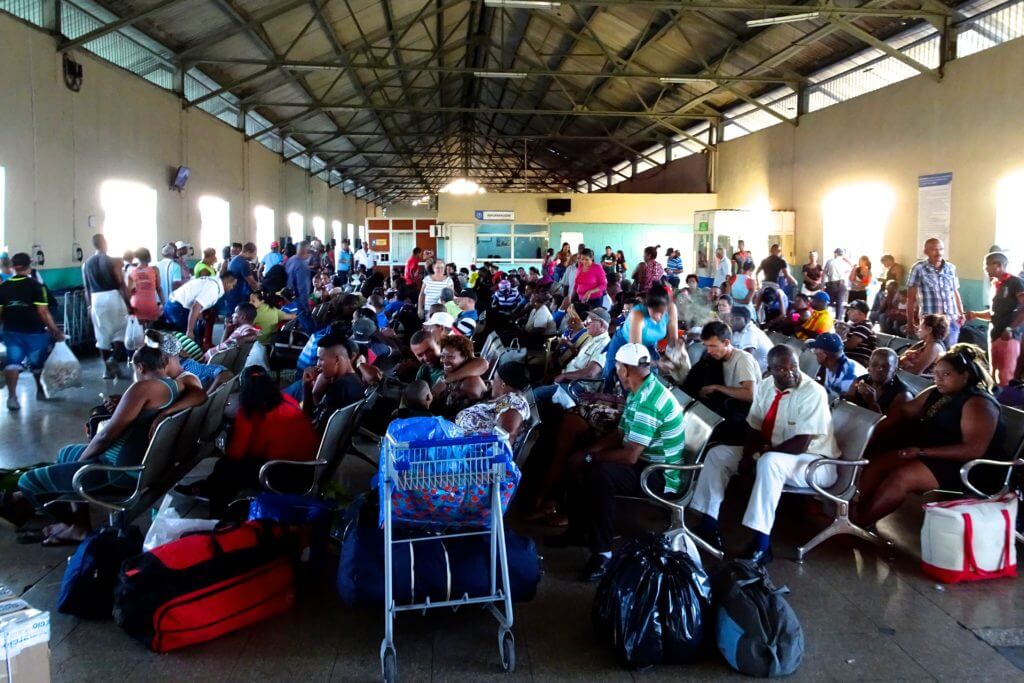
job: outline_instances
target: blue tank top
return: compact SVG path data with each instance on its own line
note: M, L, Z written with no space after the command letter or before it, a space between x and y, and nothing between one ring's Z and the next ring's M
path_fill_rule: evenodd
M633 307L633 311L640 310L643 314L643 329L641 339L641 343L649 347L654 347L660 341L666 337L669 319L669 315L667 311L658 322L652 319L649 315L646 305L638 304ZM632 312L626 318L624 323L616 333L623 341L628 342L632 316Z

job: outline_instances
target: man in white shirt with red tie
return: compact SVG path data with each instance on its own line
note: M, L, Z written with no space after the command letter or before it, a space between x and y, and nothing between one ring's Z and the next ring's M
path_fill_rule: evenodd
M838 457L839 451L835 441L827 394L822 386L800 371L798 357L791 347L778 345L768 353L768 369L773 381L759 383L747 420L748 432L744 446L717 445L709 451L699 477L690 507L703 514L697 534L720 550L722 546L718 531L719 510L729 481L738 471L744 461L755 460L755 481L742 522L755 536L743 556L763 564L771 561L770 535L783 486L809 487L808 470L811 463L822 457ZM814 482L826 488L835 482L837 474L833 466L824 466L813 471Z

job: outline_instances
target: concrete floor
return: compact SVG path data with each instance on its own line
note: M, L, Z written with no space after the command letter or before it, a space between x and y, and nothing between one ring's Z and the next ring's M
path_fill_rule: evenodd
M895 562L882 560L873 548L838 539L815 551L803 566L789 560L795 543L809 538L822 522L809 516L802 502L785 503L777 527L776 560L769 569L775 583L791 588L789 599L804 627L808 651L794 680L1024 680L1024 589L1020 580L942 587L923 577L916 564L920 510L912 503L881 525L901 550ZM329 576L301 597L295 609L280 618L186 651L163 655L152 654L110 622L83 621L53 613L51 645L54 681L162 680L279 681L373 680L379 677L379 646L384 622L380 610L353 610L340 605ZM396 631L400 676L405 680L475 680L493 679L582 680L739 679L716 654L692 666L667 666L641 673L625 671L593 639L589 620L593 587L574 581L575 572L586 557L583 550L543 551L546 572L536 599L515 609L519 669L512 678L499 673L496 624L489 615L471 609L454 614L402 615ZM93 380L60 400L36 405L27 380L22 380L22 411L0 414L0 468L53 459L60 445L82 439L82 418L99 393L127 385ZM10 586L36 607L53 610L68 549L15 545L12 533L0 528L0 582ZM86 377L99 377L99 363L89 362ZM369 472L351 470L346 478L360 481Z

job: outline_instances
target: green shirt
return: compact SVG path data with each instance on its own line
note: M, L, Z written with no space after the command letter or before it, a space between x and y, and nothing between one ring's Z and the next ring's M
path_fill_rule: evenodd
M272 341L284 314L279 310L265 303L261 303L257 308L254 324L261 329L258 338L259 343L264 344L268 344Z
M196 263L193 273L195 277L212 276L217 276L217 270L206 264L202 260Z
M431 388L444 377L444 369L440 364L436 367L432 367L428 365L422 365L417 372L414 380L422 380L427 382Z
M682 451L684 444L684 415L681 407L668 388L657 379L652 372L636 391L629 393L620 424L624 435L622 441L645 446L640 459L653 463L678 464L682 459ZM680 476L678 471L665 471L666 491L678 492Z

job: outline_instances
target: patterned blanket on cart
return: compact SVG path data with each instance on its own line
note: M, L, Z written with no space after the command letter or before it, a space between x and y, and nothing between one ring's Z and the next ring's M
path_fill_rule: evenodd
M522 476L513 459L511 448L506 437L497 435L466 435L452 423L440 417L418 417L394 420L389 427L381 451L379 478L383 483L388 460L393 463L395 473L390 504L393 523L437 530L475 528L489 528L491 521L491 485L498 485L502 515L506 511ZM385 488L380 485L380 525L384 524ZM499 464L503 474L495 476L492 469L494 463Z

